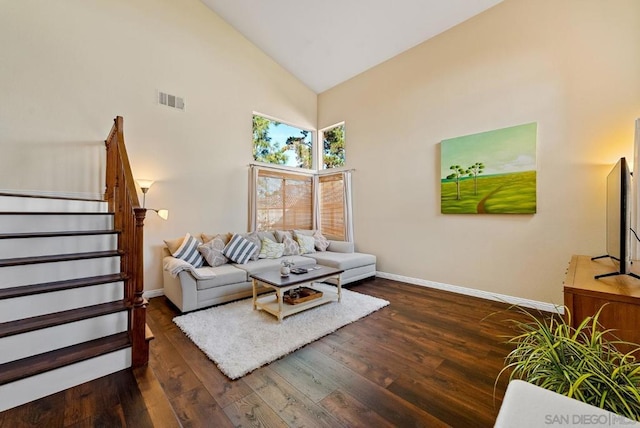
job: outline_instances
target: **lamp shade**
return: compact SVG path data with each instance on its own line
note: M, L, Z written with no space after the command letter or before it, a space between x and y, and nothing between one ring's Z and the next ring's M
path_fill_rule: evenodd
M136 181L140 187L143 191L143 192L147 190L151 187L154 182L154 180L144 179L137 179Z
M163 219L163 220L167 220L168 219L169 211L166 209L158 209L160 210L155 210L159 217Z

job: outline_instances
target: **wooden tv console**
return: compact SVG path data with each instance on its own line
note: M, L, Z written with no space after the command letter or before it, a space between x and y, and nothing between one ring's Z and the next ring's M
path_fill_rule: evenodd
M613 333L622 340L640 344L640 280L627 275L619 275L595 279L594 276L611 272L616 270L612 261L608 258L592 260L590 256L574 255L571 259L564 284L564 303L571 313L571 326L576 327L588 316L594 315L603 304L609 303L602 312L599 321L605 328L617 330ZM633 269L636 273L640 273L640 261L636 261Z

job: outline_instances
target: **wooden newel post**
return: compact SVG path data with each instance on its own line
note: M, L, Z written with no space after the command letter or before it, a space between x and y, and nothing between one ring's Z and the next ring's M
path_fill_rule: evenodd
M131 329L132 351L132 367L139 367L147 364L149 355L148 344L145 337L146 325L146 311L147 301L143 298L144 284L143 245L143 231L144 221L146 214L146 209L142 208L135 208L135 226L133 255L135 255L131 260L135 262L131 265L132 269L130 273L133 284L134 293L132 297Z
M128 329L132 352L132 367L139 367L147 364L149 347L146 335L146 309L147 303L143 297L144 286L143 229L144 220L146 215L146 209L140 207L135 184L124 141L123 126L123 120L122 116L117 116L105 143L106 148L105 199L108 203L109 211L114 215L113 228L119 232L118 243L118 250L120 254L120 272L126 276L124 283L124 298L129 310Z

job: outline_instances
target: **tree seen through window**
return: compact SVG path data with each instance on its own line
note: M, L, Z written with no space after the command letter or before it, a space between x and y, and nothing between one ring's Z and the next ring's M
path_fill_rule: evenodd
M313 153L312 132L254 114L253 117L253 150L254 160L274 164L291 166L310 169L313 167Z
M323 168L327 169L329 168L342 167L345 163L345 129L344 123L333 127L322 130L323 148Z

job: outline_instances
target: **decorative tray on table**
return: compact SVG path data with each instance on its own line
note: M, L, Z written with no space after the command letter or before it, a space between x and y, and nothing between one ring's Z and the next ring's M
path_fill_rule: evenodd
M283 299L285 303L293 305L316 299L322 297L323 293L321 291L315 290L311 288L305 287L301 287L285 292Z

